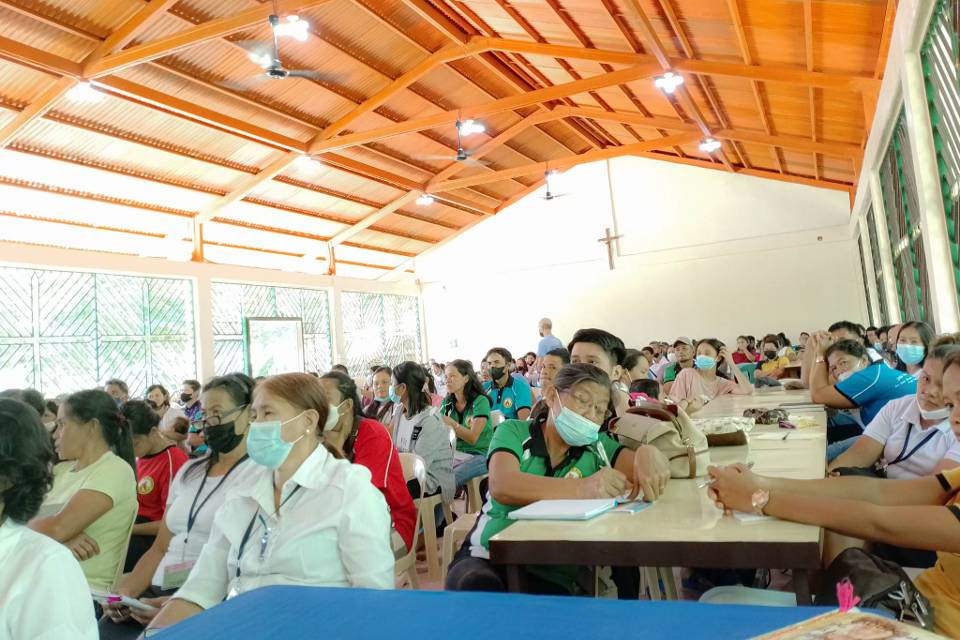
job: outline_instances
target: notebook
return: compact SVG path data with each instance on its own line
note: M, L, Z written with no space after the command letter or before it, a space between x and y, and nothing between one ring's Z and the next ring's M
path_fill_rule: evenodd
M620 503L617 499L586 499L584 500L541 500L509 513L509 518L519 520L588 520L613 509Z
M754 640L819 640L860 639L917 640L936 640L944 637L937 634L872 614L853 609L845 613L834 611L765 635L755 637Z

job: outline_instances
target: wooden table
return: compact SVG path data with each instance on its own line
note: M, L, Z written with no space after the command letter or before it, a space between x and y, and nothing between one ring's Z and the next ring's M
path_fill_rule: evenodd
M799 604L811 604L807 572L821 567L821 531L818 527L777 520L743 523L723 514L708 498L706 490L698 487L699 480L671 479L663 496L652 506L636 514L606 514L587 522L519 521L490 539L491 561L506 565L510 591L522 591L526 565L554 565L793 569L794 584ZM765 475L805 479L822 478L825 469L825 415L821 426L796 431L785 442L777 436L787 433L782 429L757 425L748 446L710 449L714 465L753 461L755 472ZM713 416L742 415L742 409L754 406L777 406L784 402L802 402L807 392L778 392L748 396L727 396L707 405ZM824 413L821 408L805 410L814 415Z

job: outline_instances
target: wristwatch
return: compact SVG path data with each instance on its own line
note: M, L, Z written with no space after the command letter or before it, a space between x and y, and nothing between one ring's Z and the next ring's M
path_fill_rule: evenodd
M763 510L767 505L770 498L770 494L768 490L761 489L754 492L751 497L751 502L754 513L761 515L765 515Z
M826 362L826 359L822 356L818 355L816 358L815 363L819 364L822 363Z

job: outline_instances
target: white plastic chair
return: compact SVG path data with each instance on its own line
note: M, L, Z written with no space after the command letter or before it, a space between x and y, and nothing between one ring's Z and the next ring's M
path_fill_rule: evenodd
M446 575L454 556L465 539L474 526L480 514L478 513L464 515L457 519L452 525L448 525L445 530L442 543L441 574L441 585L445 584Z
M419 589L416 567L416 553L421 525L421 510L419 501L415 501L417 508L413 542L405 555L397 559L395 563L395 573L397 577L404 576L414 589ZM405 482L415 479L423 486L426 476L426 471L424 462L418 455L410 453L401 453L399 456L404 475Z

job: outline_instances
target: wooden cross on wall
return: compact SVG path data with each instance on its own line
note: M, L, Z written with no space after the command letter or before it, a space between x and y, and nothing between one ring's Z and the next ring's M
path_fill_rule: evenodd
M605 229L605 237L597 240L599 242L607 244L609 270L615 270L614 257L614 241L624 237L621 235L611 235L611 230L609 227Z

